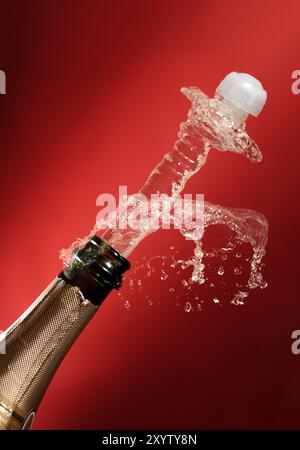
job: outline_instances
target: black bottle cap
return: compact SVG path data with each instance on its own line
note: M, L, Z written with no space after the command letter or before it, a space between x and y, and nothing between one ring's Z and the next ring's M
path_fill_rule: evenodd
M99 237L95 235L89 238L89 240L83 248L75 250L72 260L59 275L60 278L64 279L67 283L78 287L81 291L84 297L96 305L99 305L113 288L117 289L121 286L123 273L129 269L130 265L129 261L120 254Z

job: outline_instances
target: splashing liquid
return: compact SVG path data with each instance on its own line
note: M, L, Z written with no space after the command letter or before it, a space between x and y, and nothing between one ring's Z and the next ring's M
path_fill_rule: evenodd
M164 255L148 257L135 261L133 270L124 281L124 293L127 288L134 293L136 302L153 296L153 287L163 279L166 285L160 285L165 297L173 298L178 306L182 306L185 312L198 311L203 311L203 304L209 302L217 306L221 306L225 300L234 305L238 306L242 305L252 289L265 288L267 284L262 275L262 259L265 254L268 232L268 223L263 215L253 210L227 208L205 203L205 228L204 236L200 239L191 241L194 246L193 252L190 256L180 257L180 249L173 245ZM223 233L222 241L216 244L206 237L206 233L210 231L219 237ZM175 287L174 280L179 281ZM137 291L137 280L140 287ZM184 230L180 232L184 237Z
M129 215L139 207L139 194L143 194L148 200L154 194L167 194L174 201L183 190L189 179L201 170L207 159L208 155L212 148L222 151L229 151L243 155L252 162L258 162L262 161L262 155L257 145L246 132L244 121L248 114L235 106L229 101L217 93L212 100L198 88L182 88L181 92L192 102L186 122L181 123L178 138L172 149L155 168L138 194L127 198L127 210ZM221 206L205 203L204 210L204 227L220 224L224 225L234 232L236 241L248 243L252 246L253 254L250 264L251 269L247 287L251 289L266 286L260 271L261 260L265 252L268 224L264 216L256 211L225 208ZM117 210L106 218L107 227L103 231L103 224L97 224L89 235L97 234L123 255L127 257L142 239L154 231L152 227L136 229L128 228L124 229L108 227L110 223L118 214ZM202 242L198 235L197 239L193 239L195 245L193 255L186 260L173 261L173 265L181 264L182 268L192 267L192 274L187 283L204 284L205 280L203 258L209 256L202 250ZM62 259L67 263L74 251L86 242L87 238L79 239L68 249L61 252ZM231 241L222 253L223 258L236 245ZM240 304L246 295L240 294L233 303ZM181 229L183 237L189 232L189 239L193 238L191 230ZM161 279L166 279L166 272L162 272ZM223 275L225 269L220 269L219 275ZM147 270L151 272L151 267L147 264Z
M166 154L162 160L152 172L144 185L139 192L150 199L152 194L167 194L175 201L176 197L182 192L188 180L198 172L205 164L209 151L213 148L223 151L232 151L243 155L253 162L261 161L262 156L260 151L255 143L246 132L244 125L237 127L233 119L223 113L225 100L218 95L210 100L199 88L183 88L182 92L191 101L192 105L188 115L188 120L180 124L179 138L170 152ZM122 254L127 257L138 243L153 230L149 229L133 230L129 228L123 229L108 229L103 232L101 237ZM129 207L129 214L137 207L138 202L133 202ZM99 229L95 228L92 233L99 233Z

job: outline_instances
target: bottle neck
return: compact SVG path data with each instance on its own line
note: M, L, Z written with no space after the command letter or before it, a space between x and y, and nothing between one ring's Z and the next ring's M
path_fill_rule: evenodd
M78 287L85 298L98 307L113 288L118 289L121 285L123 273L130 268L130 264L126 259L99 237L95 235L91 237L84 247L76 250L70 263L59 276L63 280L70 285Z

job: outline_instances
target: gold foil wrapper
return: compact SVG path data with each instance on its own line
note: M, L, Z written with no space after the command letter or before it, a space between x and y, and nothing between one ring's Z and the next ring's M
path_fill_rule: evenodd
M86 325L97 311L97 307L83 297L79 289L68 284L60 278L56 278L41 295L4 334L6 339L6 354L0 354L0 429L21 429L30 414L37 409L46 390L59 365L67 352Z

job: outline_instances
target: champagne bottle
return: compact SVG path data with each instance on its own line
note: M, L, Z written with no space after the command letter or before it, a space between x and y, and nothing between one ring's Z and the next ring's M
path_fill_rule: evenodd
M128 261L120 253L127 257L136 246L152 230L107 228L102 235L102 239L96 235L90 238L84 247L75 249L72 259L62 272L29 308L0 338L6 342L6 355L0 355L0 429L25 429L30 428L34 415L51 380L63 358L81 332L97 311L99 306L113 288L120 288L122 275L130 266ZM152 172L140 192L148 198L153 194L164 193L175 199L180 193L189 179L201 169L211 148L215 148L221 151L230 150L244 155L252 161L258 161L262 158L258 147L245 131L244 123L249 114L257 116L265 103L267 95L260 82L248 74L232 72L225 77L217 88L214 98L210 99L197 88L184 88L183 92L192 102L187 121L181 124L178 141Z
M127 260L97 236L92 236L83 248L75 251L71 261L21 317L2 335L1 340L5 339L6 353L0 356L0 429L29 429L36 411L49 384L62 360L76 339L97 311L104 300L113 288L119 289L122 279L122 275L130 266Z

